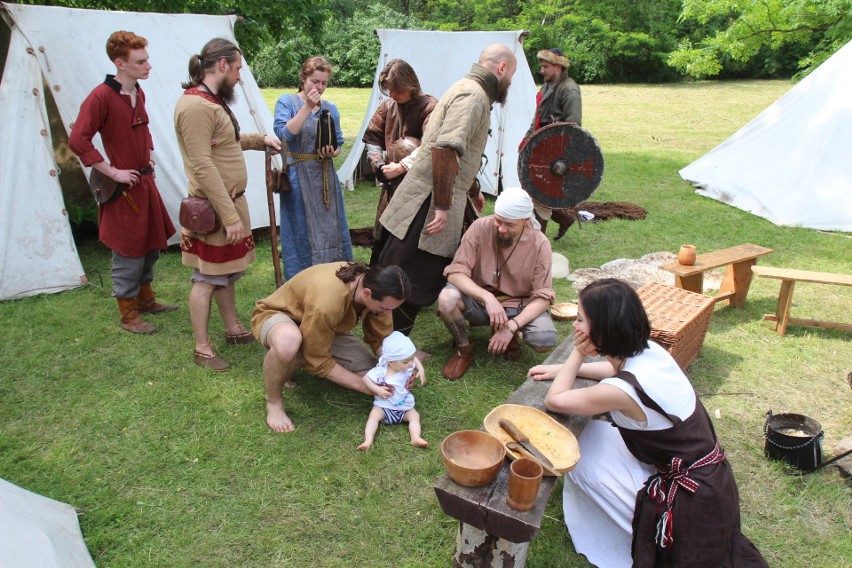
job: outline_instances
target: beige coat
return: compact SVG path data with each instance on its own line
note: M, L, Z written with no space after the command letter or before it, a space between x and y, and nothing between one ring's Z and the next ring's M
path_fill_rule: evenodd
M423 202L432 195L432 147L451 147L457 152L460 168L453 187L452 202L445 229L437 235L429 235L424 229L420 236L418 249L447 258L452 258L460 242L467 192L479 170L489 131L491 106L497 96L497 78L492 72L475 63L469 74L455 84L445 93L432 113L419 150L411 169L394 194L380 221L387 230L399 239L404 239L410 225ZM434 218L434 203L427 216L426 225Z

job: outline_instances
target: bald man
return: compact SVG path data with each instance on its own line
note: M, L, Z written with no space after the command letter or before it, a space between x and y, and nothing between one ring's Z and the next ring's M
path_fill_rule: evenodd
M490 127L491 108L493 104L505 102L517 62L513 51L505 45L495 44L485 49L467 75L447 90L432 113L419 150L409 172L398 188L379 220L390 234L379 256L379 263L385 265L398 264L410 278L413 288L405 303L394 312L394 328L407 335L412 330L418 310L435 302L446 281L443 272L452 259L461 239L465 207L470 189L479 170ZM469 195L480 212L484 199L477 189L476 195Z

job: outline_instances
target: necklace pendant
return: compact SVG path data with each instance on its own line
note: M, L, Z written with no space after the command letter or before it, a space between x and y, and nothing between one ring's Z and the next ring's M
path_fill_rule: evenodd
M493 282L496 286L499 282L500 278L500 270L498 269L494 271L493 278Z

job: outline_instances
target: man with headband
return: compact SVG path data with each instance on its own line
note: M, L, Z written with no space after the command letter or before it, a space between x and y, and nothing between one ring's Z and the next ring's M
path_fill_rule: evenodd
M465 234L451 264L443 271L449 282L439 295L439 313L454 340L454 352L441 371L446 379L455 380L462 376L474 360L473 345L468 336L467 321L473 326L490 325L492 332L488 345L488 353L504 355L510 361L520 356L520 347L515 339L519 337L537 352L544 353L556 346L556 330L547 310L555 298L551 275L552 253L548 238L540 231L534 215L532 198L521 188L508 188L496 199L494 215L481 218L474 222Z
M580 88L568 73L570 61L559 48L542 49L537 53L543 85L536 97L536 111L531 125L524 138L524 142L537 130L554 123L567 122L582 126L582 102ZM575 219L573 214L566 209L553 209L535 201L534 205L536 216L542 227L542 232L546 232L547 221L553 219L559 226L553 241L557 241L564 235Z

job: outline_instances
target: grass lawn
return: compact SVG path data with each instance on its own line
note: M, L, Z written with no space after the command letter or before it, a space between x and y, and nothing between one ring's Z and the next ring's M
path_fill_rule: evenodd
M439 372L450 351L448 334L431 309L423 313L412 336L418 346L435 354L426 365L428 384L414 391L430 449L411 448L405 427L381 427L373 451L357 452L371 400L300 371L296 390L285 393L285 404L298 429L294 434L273 435L264 424L260 345L224 346L218 313L210 321L214 345L232 366L231 372L216 376L192 364L193 341L186 305L189 271L180 264L180 251L168 250L158 265L156 286L161 299L181 303L181 311L150 318L159 332L142 338L121 331L109 284L110 253L95 241L78 245L91 285L81 290L0 303L0 477L82 509L81 527L95 561L100 567L449 566L458 523L441 512L431 486L442 472L439 442L454 430L480 427L483 417L523 381L526 370L544 358L528 350L513 364L489 356L484 349L486 331L474 331L477 361L462 381L448 383ZM849 566L852 550L849 486L833 467L809 476L792 475L763 456L765 412L796 412L816 418L825 429L824 452L852 432L848 384L852 347L848 332L792 326L779 338L762 314L775 311L778 282L756 279L744 310L718 305L702 352L687 373L709 411L736 475L741 495L743 529L774 567ZM574 227L553 248L570 259L572 269L598 266L616 258L636 258L649 252L673 251L687 241L703 252L751 241L775 249L760 264L849 273L852 244L848 236L779 226L696 194L676 172L727 137L790 87L782 81L583 87L586 126L596 135L607 158L604 182L592 200L630 201L648 209L646 221L611 221ZM528 559L528 567L583 567L589 564L574 552L563 523L559 481ZM792 309L803 318L849 320L852 297L848 288L799 284ZM254 302L274 289L268 240L259 241L259 258L238 286L237 307L246 324ZM370 91L363 89L329 89L326 97L340 105L344 133L350 141L358 131ZM352 228L372 224L378 192L365 183L344 195ZM577 299L569 281L554 282L559 302ZM283 91L265 91L270 107ZM570 325L559 322L560 338L570 334ZM358 259L368 259L367 250L357 249Z

